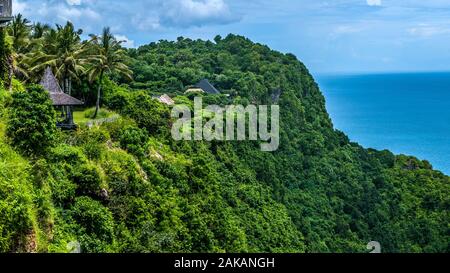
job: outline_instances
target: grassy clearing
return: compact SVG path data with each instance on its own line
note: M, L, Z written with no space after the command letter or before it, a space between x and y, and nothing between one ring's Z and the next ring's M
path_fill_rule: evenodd
M92 118L95 112L95 108L90 108L86 109L81 109L74 111L73 115L74 117L74 122L77 124L81 125L93 120L99 120L116 116L118 116L118 114L114 112L104 108L100 109L100 110L96 118L97 119Z

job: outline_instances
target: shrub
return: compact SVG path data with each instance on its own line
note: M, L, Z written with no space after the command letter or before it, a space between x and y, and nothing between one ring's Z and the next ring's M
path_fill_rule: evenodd
M105 159L102 166L105 172L109 188L112 195L133 195L141 193L142 187L143 182L144 184L143 176L144 174L135 160L134 157L128 154L124 151L118 150L110 151L105 155Z
M25 251L18 247L26 244L26 237L33 229L33 222L35 221L33 213L33 202L34 196L30 181L29 166L26 161L19 156L6 145L0 141L0 252L21 251Z
M83 230L78 231L85 236L82 237L88 236L90 238L83 238L85 242L87 241L93 242L97 241L102 242L109 244L113 242L114 226L113 218L111 212L99 202L92 199L88 197L80 197L75 200L75 203L71 211L71 214L73 218Z
M124 113L135 120L138 126L146 128L149 133L156 133L160 132L164 130L168 130L168 123L170 116L169 108L165 105L159 103L148 95L142 92L138 92L140 93L133 94L132 103L125 108Z
M49 183L51 190L52 197L54 204L63 207L65 207L73 202L76 196L76 190L77 186L71 181L67 178L63 170L59 170L61 169L56 167L59 165L53 165L53 176L49 178Z
M84 152L89 159L92 160L97 160L101 159L102 154L105 148L105 146L95 141L90 141L83 145L83 148Z
M105 100L105 104L111 109L117 110L120 111L122 110L130 104L130 94L125 91L119 91L113 94L112 94Z
M125 87L119 86L113 81L107 78L105 78L103 82L104 97L103 101L105 105L112 109L120 111L120 110L124 109L125 106L129 104L129 102L130 96L128 91Z
M119 140L121 133L122 129L128 126L136 126L135 122L132 120L128 118L121 117L121 118L111 122L103 124L102 127L108 131L110 135L113 140Z
M89 196L94 197L98 195L101 189L102 181L101 175L99 169L95 165L87 163L89 164L84 164L77 168L73 170L72 178L73 182L77 185L77 195L85 195Z
M11 99L10 94L3 89L0 84L0 117L4 116L5 112L5 107Z
M77 147L70 146L66 144L62 144L52 149L51 150L49 156L50 160L53 162L65 162L72 165L77 165L75 164L86 162L87 160L81 149Z
M78 145L82 145L85 155L91 160L97 160L101 158L102 153L105 148L105 143L111 138L108 131L104 130L100 128L95 127L88 130L80 130L76 137L76 142Z
M12 144L23 153L38 154L42 154L48 147L52 145L55 138L56 126L56 114L48 94L41 86L36 85L32 85L27 88L27 92L16 92L12 94L12 101L9 110L9 120L7 126L7 135L10 139Z
M99 128L94 128L83 132L83 137L81 138L85 140L85 142L87 142L94 141L100 143L106 143L110 138L110 136L108 132Z
M146 131L133 126L129 126L121 130L120 137L120 143L122 148L127 150L131 153L139 157L144 156L148 148L148 140L149 138Z
M19 80L15 79L13 79L12 82L12 90L15 92L24 92L26 90L24 86Z

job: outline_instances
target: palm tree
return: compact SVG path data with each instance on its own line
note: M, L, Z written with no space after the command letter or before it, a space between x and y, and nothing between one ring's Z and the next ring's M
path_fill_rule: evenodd
M79 80L79 76L85 72L84 66L87 61L86 53L87 49L86 44L82 44L80 36L82 34L82 30L76 30L71 22L67 22L65 26L57 25L56 30L51 29L43 34L43 42L30 54L31 72L40 73L47 67L51 67L55 72L55 76L62 82L63 89L65 93L71 94L72 80Z
M96 108L93 118L96 118L100 107L100 103L104 74L119 74L127 78L132 79L132 72L124 62L125 51L121 45L124 41L118 41L111 32L109 27L104 28L101 36L95 35L90 35L91 39L90 41L96 54L90 57L92 65L89 71L88 76L91 83L96 79L98 79L98 84Z
M43 37L51 28L48 24L43 24L39 22L37 23L36 23L32 26L32 30L31 35L30 35L32 39L39 39Z
M0 27L0 83L4 83L6 80L6 84L7 85L3 86L7 88L11 86L11 72L12 68L11 67L13 62L11 61L12 50L11 46L7 39L8 39L8 36L4 27Z
M11 90L12 86L12 82L13 74L16 74L20 76L26 75L26 70L21 69L18 64L21 60L23 56L29 49L29 35L31 27L29 19L24 18L20 13L14 17L11 24L6 28L7 35L4 34L5 30L2 26L2 43L3 51L7 50L7 54L3 56L5 63L6 66L2 68L4 74L5 88Z
M12 38L12 43L14 50L18 53L22 53L26 51L29 44L29 36L31 29L30 21L28 19L24 18L22 14L19 13L18 15L14 16L14 17L11 24L8 29L9 34Z
M26 45L26 52L13 52L14 66L14 73L16 77L20 78L23 82L30 80L33 82L39 79L40 75L36 73L30 73L31 68L34 67L34 62L37 57L42 55L41 49L46 48L46 52L53 52L49 50L56 40L56 35L49 35L50 33L57 34L56 30L52 29L48 24L36 23L31 26L31 30L28 35L28 45Z

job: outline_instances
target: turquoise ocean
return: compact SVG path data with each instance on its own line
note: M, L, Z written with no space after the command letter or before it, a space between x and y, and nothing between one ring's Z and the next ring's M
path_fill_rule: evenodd
M352 141L358 142L365 147L379 149L388 149L397 154L413 155L421 159L427 160L438 170L450 175L450 73L410 73L331 75L315 75L316 80L326 98L328 111L336 128L346 133Z

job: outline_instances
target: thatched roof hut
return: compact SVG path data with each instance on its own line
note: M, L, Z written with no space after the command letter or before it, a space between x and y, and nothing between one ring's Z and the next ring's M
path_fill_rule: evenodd
M61 88L50 67L48 67L45 71L44 75L40 83L49 94L54 106L76 106L83 105L83 102L63 92Z
M152 97L162 103L170 106L175 104L174 100L169 96L166 94L164 94L160 96L154 96Z

